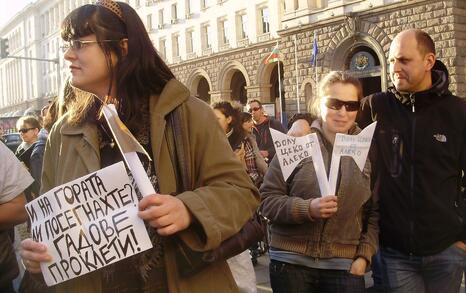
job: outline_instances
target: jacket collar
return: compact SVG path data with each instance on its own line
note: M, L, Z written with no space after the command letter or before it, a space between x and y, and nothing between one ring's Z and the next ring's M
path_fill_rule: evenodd
M160 162L159 158L163 139L165 132L166 121L165 117L178 106L187 101L190 96L190 92L185 86L175 79L171 79L164 87L162 93L158 96L151 97L149 105L149 109L151 117L150 128L152 151L153 158L155 158L156 170L160 170Z
M398 91L395 87L390 87L388 90L395 95L395 96L403 105L412 106L413 103L415 103L416 108L421 108L429 105L440 100L440 98L450 94L450 91L448 90L449 84L448 77L446 73L440 70L432 70L431 73L433 82L432 87L424 91L413 93L402 93Z

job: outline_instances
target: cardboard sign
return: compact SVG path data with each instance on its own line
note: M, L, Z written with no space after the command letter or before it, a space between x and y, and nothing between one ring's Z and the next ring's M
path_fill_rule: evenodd
M332 155L329 178L327 176L318 139L317 134L313 133L302 137L292 137L275 130L270 129L272 137L284 179L286 181L298 164L305 158L312 157L313 164L319 184L320 191L323 196L335 194L340 161L341 156L351 156L355 161L361 171L363 170L377 122L373 122L357 135L350 135L338 133L336 135Z
M137 215L138 209L138 200L135 191L128 178L123 162L120 162L52 189L26 205L26 210L31 221L31 227L32 237L34 241L45 243L52 258L51 262L40 264L46 283L50 286L78 277L153 247L143 222Z

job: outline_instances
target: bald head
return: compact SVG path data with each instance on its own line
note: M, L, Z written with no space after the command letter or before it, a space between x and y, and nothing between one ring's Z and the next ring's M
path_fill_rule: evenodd
M394 39L391 44L389 52L390 74L391 79L396 89L401 92L419 92L430 88L432 84L431 71L436 59L435 54L435 48L432 40L424 31L413 29L400 32Z
M429 53L436 55L435 46L435 45L431 37L425 32L419 29L409 29L401 32L397 35L393 41L394 43L398 38L398 41L402 42L402 40L415 40L417 44L417 48L421 55L425 55Z

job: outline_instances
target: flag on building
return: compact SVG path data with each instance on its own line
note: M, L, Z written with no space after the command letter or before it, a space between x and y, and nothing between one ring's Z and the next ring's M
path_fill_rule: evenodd
M316 66L317 64L318 47L317 42L317 36L316 31L314 34L313 45L312 49L310 62L312 66Z
M264 61L264 64L270 64L268 63L278 62L279 60L279 53L278 42L275 47L274 47L272 51L269 55Z

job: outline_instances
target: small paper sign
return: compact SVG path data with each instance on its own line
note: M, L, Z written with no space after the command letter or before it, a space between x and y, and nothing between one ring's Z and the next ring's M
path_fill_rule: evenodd
M41 263L42 272L47 285L51 286L83 275L151 248L151 243L143 221L137 216L138 208L138 199L128 177L123 161L54 188L26 205L26 210L31 221L31 227L32 237L34 241L45 243L48 248L47 252L52 256L52 261L47 263Z
M317 134L313 133L300 137L295 137L284 134L271 128L270 130L282 172L285 181L286 181L300 162L305 158L312 157L314 167L318 180L321 194L328 194L329 188L326 172L318 139Z

